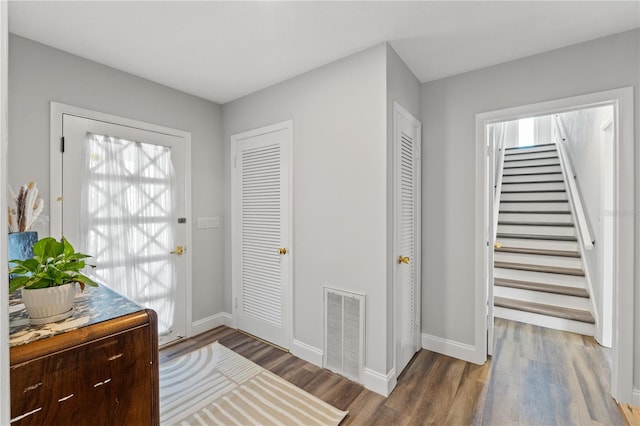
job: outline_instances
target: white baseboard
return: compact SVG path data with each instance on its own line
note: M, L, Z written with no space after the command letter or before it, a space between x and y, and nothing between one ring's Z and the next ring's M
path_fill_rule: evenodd
M204 318L193 322L191 326L191 337L205 332L222 325L231 326L232 321L232 317L229 313L222 312Z
M635 388L633 389L632 398L632 404L635 406L640 407L640 390L639 388Z
M304 360L317 366L322 367L323 363L323 352L322 350L302 342L294 339L291 345L290 351L294 355Z
M365 366L363 374L363 386L367 389L377 393L387 398L396 385L396 375L395 368L393 369L386 375L367 368Z
M486 354L478 354L478 349L474 346L428 334L422 332L421 337L422 348L428 350L466 361L471 363L482 364L486 358Z

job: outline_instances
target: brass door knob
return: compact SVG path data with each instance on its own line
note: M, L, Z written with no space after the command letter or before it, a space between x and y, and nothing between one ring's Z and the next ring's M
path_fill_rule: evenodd
M281 255L285 255L287 253L287 249L283 247L279 248L279 254Z
M409 257L399 256L398 259L398 263L401 264L408 264L410 263L410 259Z
M180 245L178 245L175 250L171 251L170 254L175 254L179 256L183 255L185 251L185 250L184 246Z
M494 248L498 248L498 249L502 247L502 244L498 242L495 242L494 244Z

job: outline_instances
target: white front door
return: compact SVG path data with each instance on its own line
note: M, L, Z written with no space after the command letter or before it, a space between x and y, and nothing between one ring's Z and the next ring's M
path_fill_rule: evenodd
M237 328L285 348L289 348L292 331L291 247L290 158L292 139L292 125L290 121L235 135L231 137L232 163L232 255L233 313Z
M52 195L58 198L61 205L60 232L78 249L94 256L90 261L98 267L88 271L98 282L117 291L158 314L159 344L165 344L187 335L186 222L185 205L185 137L177 136L65 113L60 115L64 148L61 157L61 193Z
M420 348L420 310L420 232L420 140L421 127L420 122L398 104L394 102L394 126L393 130L394 170L394 281L395 312L394 316L395 330L396 374L399 376L413 356Z

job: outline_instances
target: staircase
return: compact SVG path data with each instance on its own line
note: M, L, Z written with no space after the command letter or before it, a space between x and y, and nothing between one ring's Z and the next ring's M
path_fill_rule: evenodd
M594 335L594 319L591 313L591 302L580 252L578 246L577 234L555 143L528 147L507 148L505 152L496 243L494 250L494 316L498 317L588 335Z

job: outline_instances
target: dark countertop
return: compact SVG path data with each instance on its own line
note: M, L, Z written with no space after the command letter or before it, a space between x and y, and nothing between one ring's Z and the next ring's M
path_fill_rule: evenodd
M84 291L80 292L78 285L74 305L74 313L68 318L57 322L41 325L30 325L28 316L21 299L21 292L17 291L10 296L9 321L10 347L21 345L60 334L80 328L143 310L144 308L127 298L104 286L96 287L86 286Z

